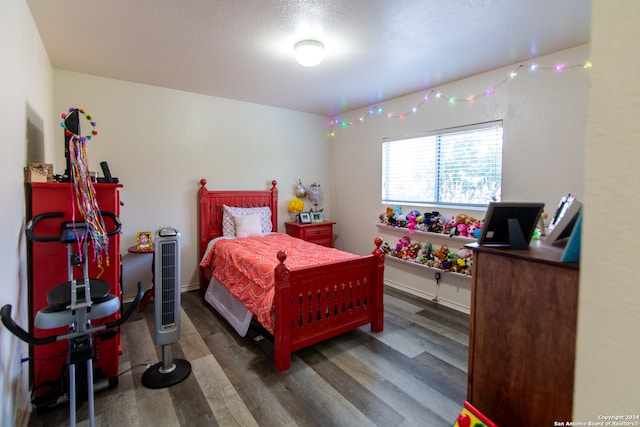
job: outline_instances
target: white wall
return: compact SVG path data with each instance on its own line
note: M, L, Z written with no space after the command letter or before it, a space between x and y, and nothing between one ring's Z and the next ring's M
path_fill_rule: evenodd
M283 222L290 219L285 206L293 196L293 188L298 178L308 185L316 181L325 187L327 216L331 217L330 194L332 171L328 166L329 147L325 137L325 117L248 103L63 71L55 70L55 111L62 113L70 106L83 107L96 121L99 134L86 144L91 169L101 173L100 162L107 161L112 174L123 184L121 218L123 225L122 245L125 300L133 296L138 279L150 286L150 256L127 254L127 247L135 245L137 231L154 231L163 226L172 226L181 232L181 263L182 287L198 284L197 233L197 193L200 178L206 178L208 189L268 189L273 178L278 181L280 204L279 216L280 230L284 231ZM65 171L63 132L56 130L56 174ZM90 128L81 117L83 133Z
M380 202L381 170L381 142L383 138L414 134L432 130L502 119L504 130L502 197L503 201L543 201L551 214L562 196L570 192L582 200L584 193L584 164L589 74L581 65L589 58L589 48L585 45L536 59L522 64L538 63L539 69L534 72L518 67L521 63L454 82L434 89L447 97L464 98L482 93L489 88L496 88L492 96L477 97L474 101L451 104L430 94L429 100L412 114L403 119L387 118L384 114L371 116L359 122L368 109L351 112L339 118L344 121L357 123L346 128L337 127L332 141L336 188L336 207L341 237L347 250L359 253L371 252L373 237L378 234L394 246L400 234L382 230L373 224L385 208ZM438 292L441 302L466 311L470 298L470 280L444 275L439 291L433 279L433 272L388 262L384 278L390 283L423 296L432 297ZM376 104L386 112L396 115L412 111L430 91L423 91ZM579 66L559 73L543 69L560 63ZM448 244L452 250L465 243L432 237L434 245ZM449 217L461 211L420 207L420 212L437 210ZM482 219L483 211L467 211L469 215ZM519 69L516 79L509 79L510 72ZM414 237L420 244L430 240L423 237Z
M286 190L299 176L306 182L335 179L335 185L328 184L332 220L338 220L338 244L357 253L370 252L372 238L378 233L372 222L383 207L379 204L379 141L383 137L460 124L480 116L489 119L503 115L520 124L509 132L538 162L523 155L513 160L534 178L521 184L523 196L554 205L562 194L570 190L583 197L587 208L583 232L574 419L580 421L597 420L598 415L637 413L637 385L640 381L636 355L640 352L638 289L633 255L638 252L634 232L620 233L617 217L621 212L639 212L638 201L630 190L638 187L640 176L637 166L639 130L635 102L638 85L635 76L640 60L636 46L639 30L628 17L640 14L640 3L628 0L615 10L606 2L594 2L591 53L595 68L589 72L592 85L588 133L586 180L561 176L566 188L551 187L552 177L566 169L564 163L547 163L549 150L580 165L584 162L586 83L578 73L547 76L537 75L531 83L516 82L530 89L514 91L511 81L508 95L454 108L428 104L400 125L396 120L377 119L339 133L326 152L321 149L325 131L322 121L313 116L213 98L79 76L75 83L85 86L82 93L65 89L64 76L57 74L65 94L53 105L51 68L24 0L0 1L0 55L5 59L0 66L0 124L5 133L2 141L0 203L4 245L0 246L0 267L4 280L0 285L0 305L13 304L15 320L26 325L26 279L22 169L27 160L27 146L38 145L45 161L52 162L62 143L57 123L60 111L72 104L81 105L94 114L101 134L94 143L112 146L88 149L93 165L106 159L125 185L123 214L126 230L122 246L132 245L137 229L152 229L157 225L186 226L192 260L195 264L195 237L189 225L173 223L173 216L193 220L195 209L162 205L150 199L151 188L163 190L195 206L196 179L204 175L215 188L252 188L274 178L280 180L281 200L286 201ZM3 328L0 332L0 425L21 425L28 408L25 373L19 370L15 361L27 348ZM188 123L187 134L215 160L193 155L181 159L181 170L163 179L163 173L135 174L135 160L158 159L167 161L175 157L165 153L176 126L170 120L183 109L196 116L206 115L205 123ZM271 169L246 170L228 179L215 172L237 160L229 147L248 140L248 147L260 152L260 141L270 144L283 140L282 159ZM447 85L456 92L473 91L503 75L500 70ZM418 102L413 95L382 103L388 110L410 108ZM588 48L582 47L547 58L582 60ZM123 126L125 137L110 127L129 112L139 119ZM127 151L134 143L147 146L143 154L134 149L135 159ZM316 155L329 161L331 171L317 171L325 162L309 158ZM193 151L184 135L180 134L180 146ZM175 108L154 105L158 102L177 101ZM530 132L529 120L546 124ZM60 153L55 159L57 172L64 168ZM149 199L154 220L144 211ZM625 254L629 262L619 262L618 254ZM274 120L265 124L262 113ZM508 194L521 193L512 187ZM529 101L536 98L537 109ZM152 100L137 100L144 95ZM213 160L217 167L206 166Z
M52 134L53 112L52 69L26 4L23 0L2 0L0 4L0 55L3 59L0 68L0 127L3 133L1 142L0 171L2 182L0 186L0 211L2 244L0 248L0 306L12 305L12 318L26 329L28 324L27 301L26 243L23 231L25 220L25 203L23 179L23 168L28 161L53 161ZM0 426L19 425L27 420L29 393L28 386L28 364L20 365L20 358L28 356L28 346L0 326Z
M574 403L574 421L595 421L602 415L638 415L640 411L638 356L640 352L640 308L640 290L637 265L638 241L634 225L620 232L621 218L640 212L640 200L637 194L640 183L640 123L638 111L640 52L637 43L640 38L640 28L628 17L640 15L640 3L632 0L612 2L593 2L592 39L591 49L594 66L591 81L585 191L585 211L580 279L576 372ZM638 418L620 421L640 423Z

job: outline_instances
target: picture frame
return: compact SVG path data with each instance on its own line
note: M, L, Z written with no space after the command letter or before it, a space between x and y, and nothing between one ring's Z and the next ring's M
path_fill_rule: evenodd
M310 212L300 212L299 215L299 220L301 224L309 224L312 222Z
M137 234L136 247L138 251L153 251L152 233L147 231L144 232L138 232Z
M314 223L319 223L323 222L324 218L323 217L323 212L311 212L311 222Z

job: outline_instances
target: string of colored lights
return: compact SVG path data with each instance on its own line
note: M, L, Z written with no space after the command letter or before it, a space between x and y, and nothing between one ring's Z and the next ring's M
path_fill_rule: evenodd
M516 78L525 67L529 72L550 71L557 73L561 73L569 69L581 69L588 70L592 68L592 63L588 60L583 63L570 65L559 63L553 66L542 66L536 63L532 63L528 65L520 64L504 78L496 84L482 91L479 91L477 95L462 97L447 96L440 91L435 89L431 89L421 98L420 102L407 111L399 114L390 112L385 112L381 105L375 105L371 107L357 121L344 121L337 117L332 118L329 123L331 127L330 137L334 137L336 128L347 128L355 126L364 122L368 119L375 116L383 116L389 119L398 119L402 120L411 115L416 113L421 107L433 98L446 101L450 104L455 104L461 102L465 102L470 103L482 97L488 97L494 95L496 91L506 83Z

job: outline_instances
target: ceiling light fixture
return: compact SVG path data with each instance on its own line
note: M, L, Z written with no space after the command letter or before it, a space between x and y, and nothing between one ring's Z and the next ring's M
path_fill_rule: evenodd
M316 40L303 40L295 43L296 58L297 62L306 67L312 67L318 65L323 60L324 50L324 44Z

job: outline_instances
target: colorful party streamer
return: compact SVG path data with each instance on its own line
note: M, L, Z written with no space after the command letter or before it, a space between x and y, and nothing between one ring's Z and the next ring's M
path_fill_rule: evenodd
M86 142L90 140L97 135L96 124L93 120L91 115L86 113L84 109L80 108L70 107L67 112L72 113L76 111L88 120L92 127L90 134L85 137L81 135L79 125L77 134L67 128L65 121L68 115L64 112L61 116L63 120L60 125L65 131L65 135L69 136L70 172L73 189L74 201L72 219L75 224L76 207L84 219L87 228L81 234L75 229L79 248L89 239L92 244L94 252L94 260L97 261L98 267L102 269L103 259L109 266L109 241L102 216L97 202L95 190L88 167L88 159L86 151Z

